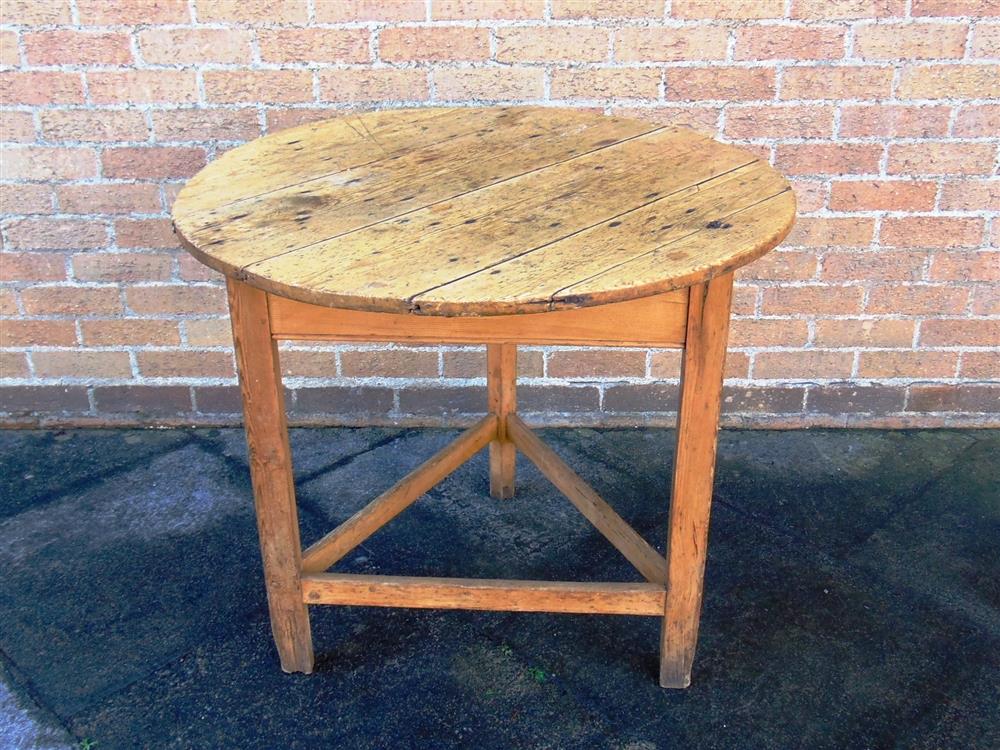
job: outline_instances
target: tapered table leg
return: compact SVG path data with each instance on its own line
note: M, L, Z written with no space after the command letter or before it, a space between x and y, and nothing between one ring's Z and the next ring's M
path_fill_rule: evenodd
M490 463L490 491L492 498L507 499L514 497L515 487L515 469L516 447L507 434L507 417L516 411L516 345L507 343L487 345L487 366L488 410L497 415L499 420L497 439L491 442L489 447Z
M272 340L266 293L230 278L227 282L232 327L243 402L251 474L272 630L283 671L312 673L313 653L308 612L303 600L300 577L301 563L301 548L285 410L276 343Z
M724 363L727 343L732 289L732 273L690 288L686 342L682 361L681 392L677 432L677 446L672 488L667 555L668 585L661 637L660 681L661 687L684 688L690 684L700 615L716 454L718 423L720 414Z

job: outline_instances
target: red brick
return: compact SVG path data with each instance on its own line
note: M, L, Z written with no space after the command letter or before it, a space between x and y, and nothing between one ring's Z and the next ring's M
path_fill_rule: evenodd
M614 377L641 377L645 375L645 366L646 356L644 351L587 349L578 351L555 351L548 354L547 371L548 377L585 379Z
M663 107L645 107L641 108L615 107L611 110L613 115L644 120L663 125L688 127L700 132L714 136L717 130L719 116L721 108L717 106L665 106Z
M336 353L331 351L316 351L286 350L281 353L281 364L283 377L300 377L325 378L334 376L336 372Z
M824 106L768 105L766 106L731 106L727 110L725 133L728 138L742 138L829 137L833 135L833 107Z
M979 58L996 58L1000 57L1000 23L978 23L974 29L971 50L971 56Z
M22 290L21 297L27 315L58 315L63 314L76 316L99 315L115 315L122 311L118 287L33 286Z
M978 320L972 319L960 320L938 319L930 319L922 322L920 330L919 346L969 346L1000 347L1000 321L987 319Z
M913 281L920 280L927 257L926 252L877 250L873 252L848 251L844 252L829 252L824 255L822 276L824 280L836 281L893 280L900 281L909 280Z
M267 132L271 133L295 126L329 119L342 113L328 106L312 108L302 107L289 108L267 109L265 113ZM324 73L320 72L321 88L323 85ZM256 116L256 110L246 110L247 113ZM420 77L426 79L426 75L421 71L417 71ZM368 71L335 71L355 73Z
M729 343L730 347L800 347L805 345L808 339L808 326L806 320L780 319L734 319L731 324Z
M32 249L96 248L105 246L108 241L107 227L104 222L80 219L28 218L9 222L6 226L7 246L11 248Z
M918 106L872 105L843 105L841 112L840 135L844 137L930 137L947 135L951 107L922 105Z
M26 354L20 352L0 351L0 378L19 379L26 379L31 377L30 370Z
M84 102L82 74L74 72L33 71L28 72L11 70L0 72L0 100L6 105L80 104Z
M683 19L727 19L742 20L773 18L782 18L784 14L784 0L728 0L722 3L715 0L672 0L670 9L672 17Z
M967 289L946 286L890 285L874 285L871 290L866 311L876 314L933 315L947 314L952 315L962 313L970 296Z
M156 213L162 211L158 186L151 184L122 184L100 183L89 184L59 185L56 190L60 210L65 213L96 214Z
M489 57L489 32L484 28L452 27L389 27L382 31L379 38L379 55L382 60L395 62L408 61L433 61L484 60Z
M176 349L165 351L141 351L137 353L138 370L143 377L172 378L230 378L235 376L232 353L227 352Z
M168 280L171 276L172 268L172 261L169 255L148 253L83 253L74 255L72 262L74 276L81 281L102 282L127 282L160 281Z
M228 318L210 318L208 319L194 319L185 321L184 325L186 329L188 343L193 346L217 346L232 347L231 325Z
M88 142L141 141L148 139L148 131L143 114L137 111L77 110L51 110L39 112L39 117L43 139L50 141L83 141Z
M15 146L3 148L2 153L4 178L10 180L62 180L83 179L96 176L97 167L95 151L90 148L83 148L36 146Z
M122 386L98 386L93 389L95 409L98 413L119 413L133 420L148 420L152 418L175 417L188 414L191 410L191 399L190 388L186 386L132 385Z
M790 174L830 174L835 175L873 173L877 172L882 150L882 146L875 144L822 143L808 144L778 144L775 163L778 168Z
M5 19L16 19L17 24L28 25L64 24L72 22L72 15L69 0L48 0L44 3L37 0L5 0L3 9L5 22L10 22Z
M833 351L808 350L802 351L762 352L755 356L753 372L754 378L767 379L792 379L815 378L831 379L850 377L853 364L853 353L845 351Z
M255 103L262 101L290 103L312 101L312 73L305 70L227 70L225 71L205 71L203 75L206 97L208 101L222 103Z
M982 179L951 181L943 182L940 206L942 210L973 211L1000 211L1000 179Z
M306 0L199 0L197 13L199 22L235 22L258 23L264 18L270 23L302 24L308 21L308 11ZM318 7L334 3L316 2Z
M502 100L543 98L544 93L544 71L538 67L497 67L450 69L438 69L433 72L436 96L437 100L460 100L465 99ZM558 94L553 93L553 98L559 98Z
M995 137L996 133L1000 131L1000 105L966 105L959 108L953 131L954 135L960 137Z
M336 102L378 101L414 101L425 100L429 95L426 71L413 69L379 69L375 70L336 70L319 72L320 100Z
M902 411L905 399L905 387L877 385L825 385L809 389L807 411L829 414L849 414L866 413L879 415Z
M0 347L61 346L72 346L76 344L76 329L73 321L65 320L24 320L6 319L0 327Z
M26 58L29 65L124 65L132 62L132 53L128 35L120 32L99 32L68 30L54 30L26 33L22 37Z
M46 184L32 184L17 183L13 184L0 184L0 204L6 214L50 214L54 212L52 201L52 188Z
M438 377L438 352L403 349L389 349L379 350L344 351L341 355L342 374L347 377Z
M770 253L742 268L737 273L739 279L764 280L808 280L814 276L817 265L816 253L810 252L786 251L782 250Z
M848 315L860 313L863 296L863 288L856 286L828 286L789 287L770 287L764 289L762 311L764 315L782 315L791 314L814 315Z
M92 346L168 346L181 344L177 325L174 321L149 319L124 318L112 320L84 320L80 322L84 345Z
M251 35L249 31L238 29L207 29L184 27L180 28L150 28L141 30L137 35L141 54L145 62L153 64L242 63L251 63Z
M824 247L832 246L853 247L866 247L871 243L874 233L874 219L850 217L838 218L814 217L800 217L785 243L789 246Z
M65 255L61 253L44 252L40 253L28 252L11 252L5 249L0 255L0 281L8 282L13 281L60 281L66 279L65 260Z
M973 98L978 99L1000 97L1000 65L980 64L965 64L961 65L928 65L902 68L898 94L899 98Z
M124 147L106 149L102 156L103 173L105 177L133 179L156 179L187 178L192 176L206 164L205 149L198 147Z
M18 48L18 36L16 32L4 30L0 32L0 66L9 67L18 67L20 64L20 54Z
M507 20L540 19L544 17L545 0L436 0L432 5L432 20Z
M814 20L858 19L879 18L904 15L905 9L905 0L792 0L791 13L792 18Z
M552 0L552 17L557 19L568 18L663 18L663 3L658 0Z
M132 375L130 359L127 352L113 351L75 350L73 351L57 351L35 352L32 357L36 376L46 378L128 378Z
M790 183L796 198L797 208L800 213L806 213L820 210L825 206L829 183L821 179L791 179Z
M551 97L558 99L569 99L632 98L657 99L659 91L660 71L652 69L557 69L551 73Z
M260 29L257 34L262 60L266 62L353 62L357 63L368 62L371 56L369 47L370 33L367 29L325 29Z
M155 139L161 142L178 141L247 141L260 136L260 128L256 110L252 109L200 109L158 110L152 112Z
M850 180L831 182L830 209L837 211L866 211L873 210L896 211L928 211L933 209L937 190L936 183L928 181L868 181Z
M994 0L912 0L912 15L917 16L1000 16L1000 9Z
M784 99L826 99L830 100L849 99L876 99L890 96L893 76L893 67L859 66L793 66L785 69L783 76L780 97Z
M727 101L773 99L775 92L775 71L770 68L712 67L710 68L667 68L666 73L666 98L672 100L722 100Z
M179 284L175 285L129 287L126 291L127 304L131 310L140 315L174 314L179 315L202 314L208 313L220 314L227 310L224 288L216 286Z
M888 217L883 220L881 231L881 241L883 245L895 247L970 247L980 244L983 234L983 219L977 218L907 216L895 218Z
M981 284L972 288L972 297L971 310L973 315L1000 315L1000 286L993 284Z
M966 282L975 281L990 282L1000 285L1000 251L945 251L933 253L929 275L930 279L936 281L953 281Z
M755 313L757 298L760 287L755 285L749 285L741 281L734 286L731 309L733 315L753 316Z
M719 25L699 27L663 28L640 28L626 27L616 30L614 42L614 56L616 60L630 62L720 60L725 58L728 36L727 30ZM572 41L566 34L550 42L562 50L563 57L554 59L574 59ZM587 56L579 59L592 60L603 59L598 39L587 49ZM542 36L549 30L540 30L538 35Z
M844 56L844 28L839 26L745 26L737 28L735 55L737 60L789 59L800 60L828 60L839 59Z
M315 5L316 21L320 23L333 23L349 21L426 21L426 2L422 0L339 0L335 2L320 2Z
M179 270L179 278L184 281L220 281L224 280L224 276L220 273L199 262L192 256L186 252L181 252L177 257L177 262Z
M860 25L855 30L854 52L855 56L871 59L917 59L960 58L964 55L965 43L968 32L968 23L922 23L907 22L903 23L868 24Z
M946 175L973 174L992 174L995 160L996 148L994 144L984 143L908 143L890 145L887 170L891 174L919 175L923 174Z
M909 347L912 343L914 335L915 321L891 319L821 319L816 321L815 345L823 348L844 347Z
M186 23L191 20L186 0L116 0L112 2L105 0L77 0L80 22L84 25L147 24L168 23Z
M87 76L90 98L93 103L102 104L193 103L199 100L195 74L194 70L129 70L125 71L88 71Z
M861 351L859 367L859 376L865 378L949 378L955 376L958 357L957 353L951 352L882 351Z
M115 232L118 246L122 248L179 248L179 241L173 231L172 222L168 219L116 219L115 224Z
M993 351L964 352L961 356L959 375L963 378L991 380L996 379L997 374L1000 370L1000 350Z
M3 115L0 119L0 141L11 143L30 143L36 141L34 118L32 112L10 111L3 111Z
M12 288L0 286L0 315L9 317L19 315L17 303L17 291Z

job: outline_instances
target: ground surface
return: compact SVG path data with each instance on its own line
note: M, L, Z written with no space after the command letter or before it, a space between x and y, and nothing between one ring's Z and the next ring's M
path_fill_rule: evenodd
M270 642L242 433L234 430L0 432L0 748L370 748L401 747L554 748L1000 748L1000 432L728 431L721 439L702 631L692 688L665 692L656 685L656 619L313 607L317 668L312 676L281 674ZM481 454L349 557L342 569L383 573L631 580L637 575L535 470L519 463L518 496L505 503L489 499L485 456ZM311 542L456 434L431 430L333 429L292 431L304 538ZM650 540L664 539L672 432L656 430L546 430L556 449Z

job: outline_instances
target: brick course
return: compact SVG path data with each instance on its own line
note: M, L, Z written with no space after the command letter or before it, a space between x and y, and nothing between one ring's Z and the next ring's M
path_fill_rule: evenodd
M782 249L738 272L723 419L728 424L788 427L814 425L926 426L1000 424L1000 6L993 0L231 0L6 0L0 26L0 420L9 423L230 423L240 420L222 278L181 252L170 229L169 205L186 178L227 149L265 133L360 108L501 102L580 107L692 127L746 147L791 176L801 219ZM458 423L485 409L483 349L294 343L281 347L291 419L299 423ZM669 424L676 415L678 352L525 346L520 362L522 408L530 419L567 424Z

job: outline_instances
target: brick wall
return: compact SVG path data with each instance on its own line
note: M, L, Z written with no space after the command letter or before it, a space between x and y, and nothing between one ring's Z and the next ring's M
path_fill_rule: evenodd
M996 425L1000 420L1000 249L1000 177L1000 0L3 0L0 30L2 125L2 407L6 422L232 422L240 418L221 279L179 251L167 217L171 200L185 179L224 150L261 134L350 108L450 103L524 102L591 108L696 128L761 153L793 179L802 215L784 247L739 272L729 361L725 420L732 424ZM483 407L483 352L472 349L294 345L283 352L293 418L303 422L459 421ZM671 422L676 396L677 352L527 347L521 359L523 408L560 423Z

